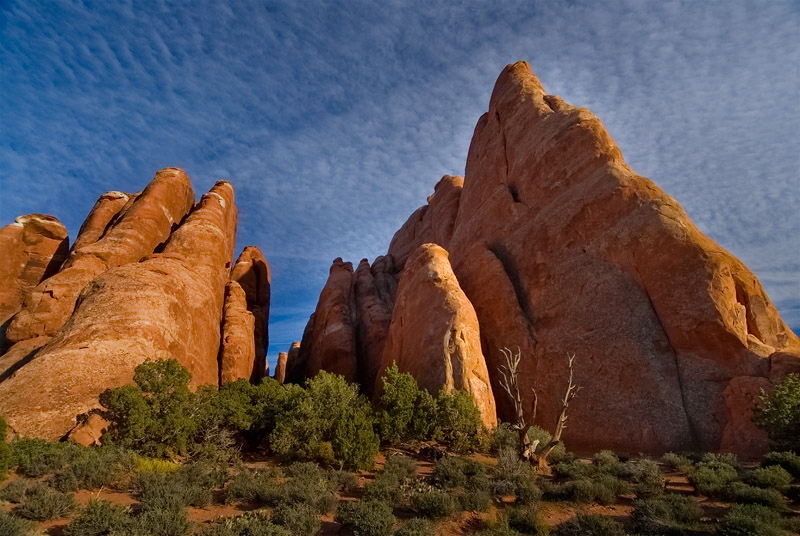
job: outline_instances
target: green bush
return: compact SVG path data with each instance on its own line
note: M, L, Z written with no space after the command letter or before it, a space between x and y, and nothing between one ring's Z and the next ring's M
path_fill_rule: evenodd
M392 527L395 521L391 507L383 501L358 501L344 504L336 511L335 520L340 523L355 536L388 536L392 531Z
M783 493L787 492L790 487L792 480L792 475L779 465L773 465L771 466L755 468L744 473L742 479L745 483L758 488L771 488Z
M292 534L287 528L273 524L263 512L255 511L251 511L238 516L228 518L224 520L218 525L204 532L202 536L292 536Z
M548 536L550 533L550 528L544 521L538 509L528 507L524 508L515 507L509 510L507 517L507 523L509 528L519 533L527 535Z
M391 367L387 368L382 379L382 393L378 404L377 421L381 439L392 444L397 444L412 440L424 440L430 438L435 429L436 402L427 390L420 389L415 378L410 373L400 373L397 365L393 363Z
M182 509L166 508L150 508L145 510L137 516L133 518L129 531L132 536L184 536L190 533L192 525L188 519L186 511Z
M683 456L673 453L666 453L661 459L662 463L671 470L683 473L689 473L693 466L692 460L685 456Z
M278 470L268 471L256 471L248 469L244 469L229 482L225 491L225 499L226 503L241 502L250 503L260 505L268 504L276 499L279 487L278 480L283 474Z
M107 409L111 424L102 439L104 444L112 443L133 450L146 456L169 457L188 453L198 428L198 421L192 417L196 414L197 398L189 389L191 374L175 359L154 361L146 361L135 368L134 380L137 385L126 385L104 392L100 398L101 404Z
M69 494L62 493L42 484L36 484L27 490L22 504L14 509L14 513L19 516L28 519L36 521L43 521L63 517L74 509L77 505L73 496Z
M406 522L403 526L394 532L394 536L435 536L435 527L433 523L427 519L417 518L412 518Z
M35 536L38 532L36 529L36 524L31 521L19 518L4 511L0 510L0 533L4 536Z
M725 494L727 498L733 502L742 503L758 504L781 510L786 508L786 501L783 495L775 489L767 489L750 486L741 482L731 482L725 489Z
M365 486L365 491L364 496L365 500L380 501L386 501L392 503L396 503L400 500L402 484L414 475L416 468L416 463L410 458L400 455L394 455L387 458L385 465L379 472L375 474L374 480Z
M351 472L343 470L336 470L332 469L328 471L328 479L332 484L336 490L349 491L353 491L359 487L359 479L357 475Z
M13 462L12 457L12 450L10 444L6 441L7 435L7 424L4 418L0 415L0 480L4 479L12 465Z
M532 426L527 433L528 440L532 443L538 440L537 450L539 451L551 442L552 436L548 431L537 426ZM565 462L569 462L575 459L574 455L566 450L563 442L559 442L552 450L548 457L548 463L555 464Z
M294 536L310 536L316 533L321 527L321 521L317 512L311 505L305 504L282 504L272 511L271 519L273 523L285 527Z
M60 491L75 491L79 489L97 489L103 487L123 487L134 472L137 464L137 457L133 452L111 447L103 447L99 448L84 448L75 453L71 462L58 472L50 479L51 485Z
M601 504L608 505L615 503L618 496L625 494L629 491L629 487L625 482L610 474L602 473L590 477L580 477L566 482L553 484L545 493L545 499L565 500L580 503L597 502Z
M598 471L596 466L582 462L581 460L574 460L567 462L562 462L558 463L553 466L553 473L557 478L571 480L581 478L590 478L596 475Z
M130 523L129 511L127 507L104 500L95 499L90 501L86 507L80 513L64 530L64 536L97 536L121 534Z
M665 480L658 464L652 460L644 459L639 459L626 462L618 467L618 476L629 482L633 485L633 491L638 498L648 497L658 495L664 491L665 485Z
M677 534L685 530L690 530L699 526L702 515L702 510L696 499L690 496L685 496L674 494L665 494L655 498L641 499L634 502L634 509L631 515L634 527L643 534Z
M411 508L415 511L418 516L426 518L439 518L446 517L455 511L456 505L454 498L449 492L430 487L422 487L411 492L410 501Z
M344 467L354 469L373 470L375 459L379 451L380 441L373 428L374 424L374 419L370 405L363 399L361 403L356 403L344 409L333 429L332 448L334 457L342 463Z
M688 475L688 480L691 485L695 487L698 493L708 496L716 496L720 495L728 484L738 479L738 472L736 468L727 461L711 457L704 457L703 460L695 465Z
M479 512L486 511L489 507L491 503L491 496L488 490L484 489L466 490L455 497L458 505L461 510L468 511Z
M766 455L762 461L762 467L779 466L796 478L800 477L800 456L792 452L771 452Z
M601 469L611 471L617 468L621 463L619 457L612 450L602 450L594 454L592 462L595 466Z
M580 514L558 525L555 532L556 536L626 536L626 533L622 525L609 517L598 515Z
M320 515L335 509L337 501L334 492L337 486L329 478L327 473L314 463L308 462L297 462L287 468L286 473L290 478L279 489L278 501L287 504L306 504L312 506Z
M7 484L0 491L0 500L15 503L19 503L23 502L28 490L34 485L34 481L22 477L18 477Z
M498 454L505 449L510 449L516 452L519 450L519 433L511 427L510 423L505 422L501 422L491 431L489 444L491 453Z
M171 510L178 510L187 506L204 507L212 501L212 492L208 485L189 471L190 470L180 470L170 474L157 473L139 473L135 483L136 495L144 510L154 509Z
M470 394L465 391L457 390L447 393L441 390L436 399L436 430L434 437L456 452L464 452L479 449L486 430L481 419L480 412Z
M43 439L31 438L19 438L11 442L12 454L12 463L18 473L32 478L36 478L59 471L66 464L73 459L82 448L74 444L49 442Z
M773 449L800 452L800 374L789 374L769 393L761 392L761 405L754 408L754 422L768 433Z
M716 534L720 536L790 536L783 528L784 523L779 512L764 506L752 504L734 504L718 526Z
M440 487L447 488L464 488L470 490L487 490L489 485L484 465L479 462L463 457L448 457L442 458L436 461L432 478L435 484Z

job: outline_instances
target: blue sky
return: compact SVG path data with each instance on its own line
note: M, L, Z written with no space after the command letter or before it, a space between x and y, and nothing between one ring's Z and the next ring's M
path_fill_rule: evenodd
M70 1L0 1L0 225L23 213L40 212L57 215L74 235L97 197L107 190L138 191L164 166L186 168L199 195L221 177L234 183L239 209L238 250L251 243L261 247L274 269L270 359L300 337L335 256L355 262L384 253L395 230L424 200L442 174L463 174L467 150L476 120L486 109L495 78L507 63L527 59L549 92L592 110L604 123L632 167L678 199L699 227L754 269L788 323L800 332L800 4L796 0L744 1L534 1L481 2L389 1Z

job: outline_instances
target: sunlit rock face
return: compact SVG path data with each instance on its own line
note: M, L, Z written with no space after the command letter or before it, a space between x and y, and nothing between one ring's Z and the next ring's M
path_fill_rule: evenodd
M488 109L476 126L463 178L443 177L427 205L414 213L393 238L387 257L393 260L397 280L409 256L424 243L433 242L447 250L456 280L477 314L482 348L501 421L514 419L512 402L499 384L504 347L521 352L520 382L526 408L532 408L532 388L539 396L536 424L553 429L568 379L568 355L574 355L575 381L583 388L572 404L564 439L573 449L612 449L630 453L696 449L733 451L745 456L756 456L766 448L766 437L746 418L759 389L800 368L800 341L781 319L755 276L742 263L698 230L677 202L648 180L630 169L600 121L590 112L547 94L527 63L520 62L504 68L494 88ZM328 314L326 307L318 307L314 322ZM338 317L352 318L345 303Z
M220 180L196 205L188 176L181 170L172 168L160 171L141 194L131 195L111 192L101 197L82 227L77 241L60 270L41 281L8 324L12 345L0 358L0 411L16 434L57 439L76 429L70 437L85 435L89 414L99 408L98 397L103 391L132 381L135 366L149 359L176 359L191 372L194 386L241 378L260 379L265 373L266 318L269 304L269 267L258 249L248 247L233 268L237 215L232 184Z

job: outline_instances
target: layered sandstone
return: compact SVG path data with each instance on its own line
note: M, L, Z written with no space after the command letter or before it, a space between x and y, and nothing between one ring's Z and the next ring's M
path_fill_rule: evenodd
M462 291L450 265L447 252L436 244L423 244L408 257L398 289L390 327L381 358L380 373L395 362L401 372L408 372L416 378L420 386L433 393L443 390L447 392L458 389L470 392L485 424L491 427L497 424L495 404L486 364L480 346L480 329L474 309Z
M6 335L12 343L40 336L54 336L72 314L78 296L88 283L108 269L135 262L150 254L169 237L173 229L178 225L194 204L194 194L189 179L181 169L169 168L160 171L146 189L128 205L123 203L119 212L115 212L122 198L115 200L101 198L83 228L82 246L74 249L60 271L34 288L26 298L22 309L10 323Z
M224 291L232 265L236 223L236 211L231 184L219 181L201 200L179 227L170 235L161 253L105 271L90 281L80 293L73 313L51 341L28 362L0 383L0 412L18 434L58 439L75 426L75 417L97 408L99 394L105 389L131 382L135 366L149 359L176 359L190 370L195 385L219 382L218 356ZM94 245L93 251L112 252L111 259L130 258L129 247L110 247L109 242L115 241L124 246L150 244L155 240L145 238L158 220L165 228L170 219L166 208L174 203L166 201L157 205L161 215L133 204L125 216ZM153 181L159 186L185 176L170 170ZM83 250L71 266L79 265L84 258L97 258ZM149 186L137 200L148 199Z
M231 274L231 280L239 283L244 291L246 299L246 308L254 318L253 338L255 347L255 359L252 365L252 373L250 378L253 382L257 382L262 378L269 375L267 359L268 337L268 324L271 286L271 274L269 265L262 252L256 246L248 246L242 252L236 262Z
M255 317L247 308L246 294L241 285L235 281L229 281L226 286L222 322L222 334L219 359L220 385L242 379L250 379L258 371L254 371L254 366L257 362L256 356Z
M24 301L33 289L44 280L56 273L66 258L69 246L66 228L54 217L41 214L32 214L18 217L13 223L0 229L0 351L2 347L4 324L21 308Z

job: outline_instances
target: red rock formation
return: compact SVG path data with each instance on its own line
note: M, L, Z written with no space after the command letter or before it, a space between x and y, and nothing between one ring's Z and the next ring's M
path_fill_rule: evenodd
M22 309L13 319L7 330L7 336L10 341L16 342L42 335L53 336L66 322L73 310L79 293L93 279L108 269L137 261L150 254L169 237L172 230L183 218L194 203L194 194L189 180L183 170L169 168L160 171L143 192L130 204L96 242L85 239L87 245L74 249L59 273L51 277L31 291ZM91 215L86 224L86 233L96 235L100 224L90 223L96 220ZM94 207L98 211L95 218L103 221L107 215L102 201Z
M428 197L428 205L422 207L416 211L394 236L391 242L388 253L396 262L398 270L402 270L408 256L422 244L427 243L435 243L443 246L449 243L453 230L458 211L461 193L464 181L462 177L446 175L438 182L432 195Z
M220 385L235 381L241 378L250 379L256 372L253 367L256 362L256 352L254 332L255 317L248 311L245 292L240 284L235 281L231 281L226 285L224 307L222 321L222 338L220 346L219 366L220 370Z
M305 377L304 363L300 362L300 353L301 341L294 341L291 345L287 355L286 364L282 383L289 382L300 383ZM304 338L313 328L313 323L314 315L312 314L308 324L304 331Z
M15 222L0 229L0 326L2 326L21 308L23 301L35 287L45 279L56 273L66 257L68 249L67 231L55 217L39 214L16 217ZM0 348L2 345L2 335L0 335Z
M469 154L458 214L448 248L455 272L480 319L483 346L503 419L513 418L498 386L498 368L503 362L499 347L521 347L524 358L519 371L526 395L535 386L539 393L539 424L553 428L566 378L565 354L574 352L576 381L584 388L573 403L570 424L563 436L571 447L657 453L669 450L720 448L725 428L732 423L740 435L758 434L752 425L744 426L730 409L745 407L751 394L729 386L736 377L768 378L774 355L795 362L800 355L800 342L782 321L755 277L743 264L703 234L692 223L675 200L629 168L599 120L588 111L568 105L558 97L547 95L527 64L522 62L506 67L495 86L488 112L477 123Z
M32 360L0 383L0 413L18 434L57 439L75 427L75 415L87 414L98 406L98 395L105 389L131 382L135 366L148 359L175 358L192 372L193 384L217 383L219 378L218 355L224 290L232 265L236 223L236 211L231 184L219 181L203 198L165 244L163 251L140 262L132 262L106 271L91 281L80 294L73 314L51 342L39 351ZM139 221L145 230L153 220L147 210L148 217ZM117 225L124 223L137 209L135 204ZM108 231L96 245L108 240L111 235ZM143 234L131 225L130 234ZM147 189L140 198L147 199Z
M491 427L497 424L495 405L486 364L480 347L480 330L474 309L462 291L452 271L446 250L434 244L423 244L408 259L400 282L393 314L381 361L381 373L395 361L401 372L409 372L416 378L420 386L434 394L443 388L447 393L454 389L465 390L473 396L485 424Z
M231 278L242 286L246 295L247 309L254 317L255 359L252 368L251 381L257 382L269 373L267 360L269 307L270 301L271 274L269 265L260 250L254 246L247 246L237 260L232 271Z
M288 357L288 352L280 352L278 356L275 372L274 379L283 385L286 375L286 369Z
M104 194L98 199L87 217L80 228L78 236L72 246L71 252L77 252L82 248L98 241L104 234L109 227L109 225L130 201L137 196L116 191L112 191Z

